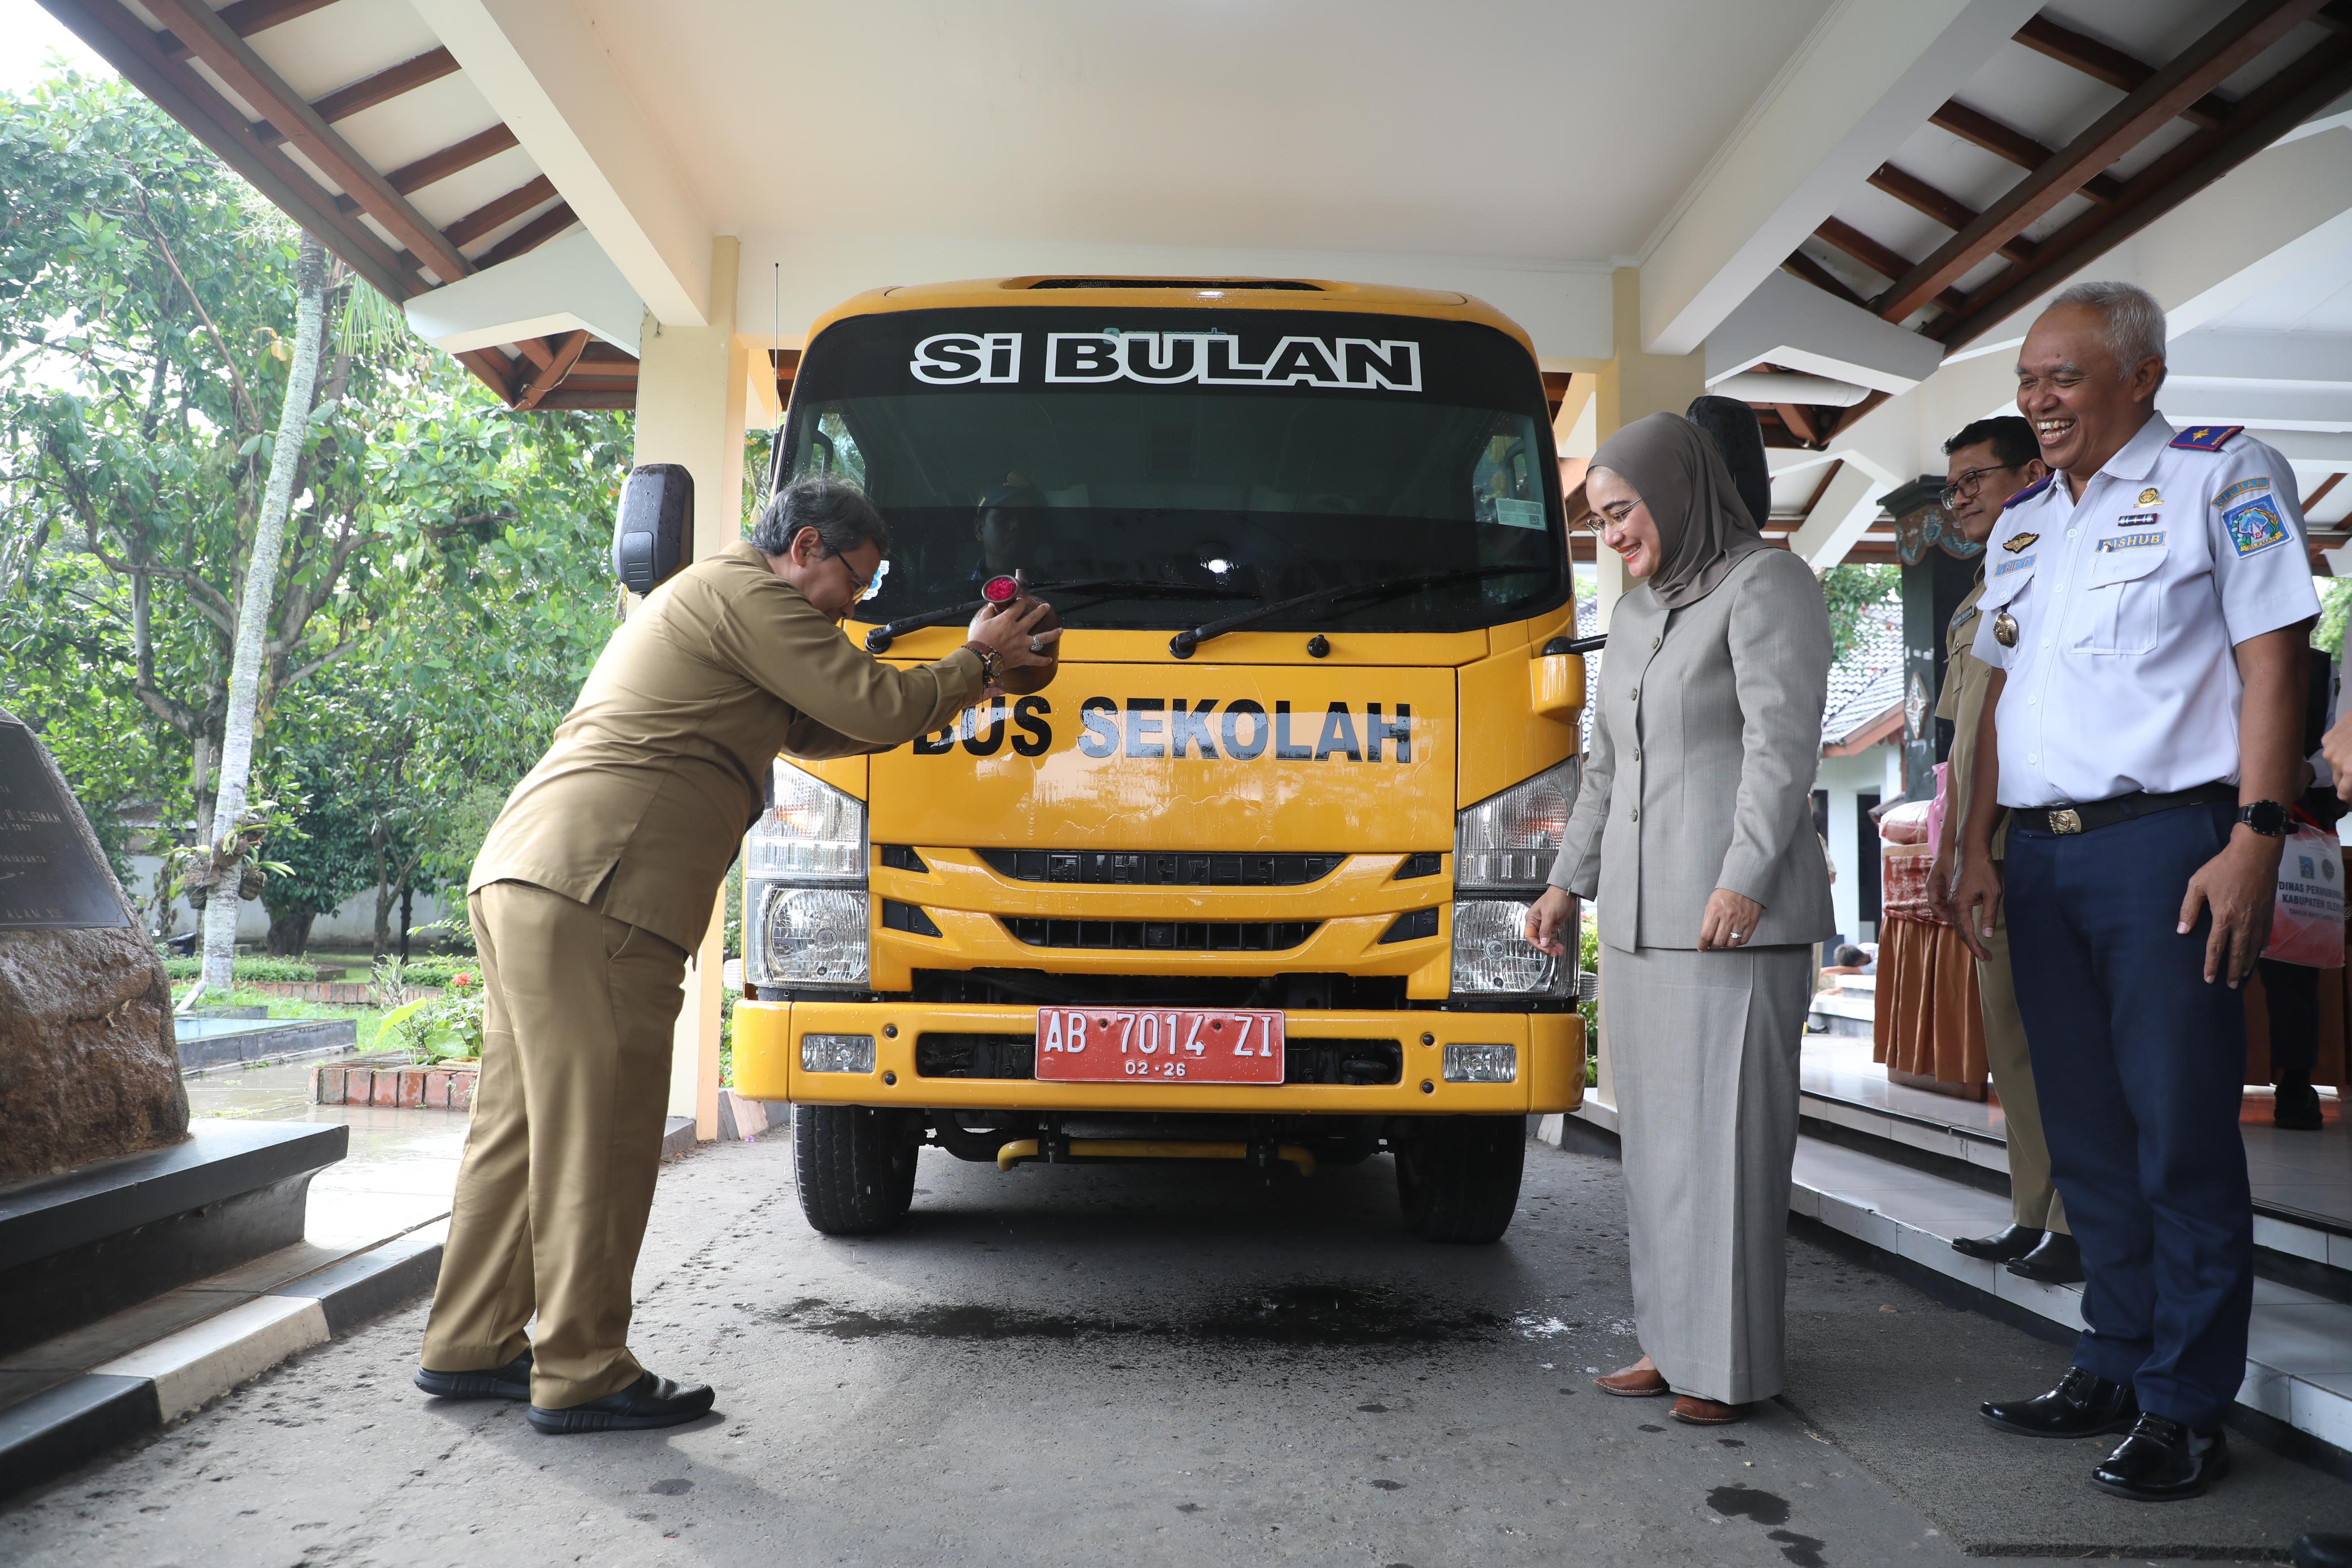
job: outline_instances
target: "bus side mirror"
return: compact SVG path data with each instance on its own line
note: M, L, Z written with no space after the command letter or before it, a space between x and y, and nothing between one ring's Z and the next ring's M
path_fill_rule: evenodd
M632 468L621 492L612 550L612 565L615 577L629 591L643 597L691 562L694 492L692 476L682 464L644 464Z
M1598 649L1606 641L1605 636L1579 639L1559 636L1546 643L1529 666L1530 709L1537 716L1571 725L1586 701L1586 670L1581 659L1570 656Z

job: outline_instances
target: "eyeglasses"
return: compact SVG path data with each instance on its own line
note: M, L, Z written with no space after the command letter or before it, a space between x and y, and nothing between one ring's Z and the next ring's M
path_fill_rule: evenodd
M1572 524L1573 528L1597 536L1607 527L1624 527L1632 512L1643 504L1638 499L1616 504L1586 513Z
M1948 510L1958 501L1977 492L1986 475L2002 472L2015 472L2017 465L1994 465L1964 471L1938 492L1940 504Z
M852 603L861 602L872 597L878 590L878 582L885 570L884 565L879 565L872 577L862 577L850 565L845 556L836 553L832 558L840 562L855 589Z

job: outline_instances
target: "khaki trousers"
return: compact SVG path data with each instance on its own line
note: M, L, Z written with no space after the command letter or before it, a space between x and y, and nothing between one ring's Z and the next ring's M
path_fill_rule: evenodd
M2063 1204L2054 1187L2025 1033L2015 996L2005 918L1997 922L1988 946L1992 956L1977 964L1987 1061L2006 1124L2007 1149L2015 1223L2034 1228L2068 1232Z
M538 886L503 881L480 889L469 901L486 987L487 1021L480 1071L443 1263L425 1333L422 1364L441 1372L495 1368L532 1349L531 1403L545 1409L577 1406L629 1385L643 1371L627 1348L633 1275L655 1186L667 1109L673 1025L681 1007L685 951L654 934ZM536 1333L524 1335L535 1310Z

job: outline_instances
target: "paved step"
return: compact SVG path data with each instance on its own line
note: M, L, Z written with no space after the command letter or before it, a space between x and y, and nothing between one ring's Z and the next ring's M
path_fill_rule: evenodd
M1998 1231L2011 1219L2008 1199L1966 1181L1808 1134L1799 1137L1790 1208L1866 1244L2071 1330L2082 1329L2081 1288L2024 1281L1998 1265L1966 1257L1951 1249L1952 1239ZM2245 1378L2238 1404L2352 1456L2352 1306L2273 1280L2257 1280ZM1589 1093L1578 1118L1614 1134L1615 1110ZM1913 1124L1888 1140L1924 1148L1933 1129ZM1562 1139L1557 1118L1545 1117L1539 1134L1550 1143ZM1999 1169L2006 1175L2005 1150L1995 1146ZM1814 1096L1806 1096L1805 1114L1815 1114Z

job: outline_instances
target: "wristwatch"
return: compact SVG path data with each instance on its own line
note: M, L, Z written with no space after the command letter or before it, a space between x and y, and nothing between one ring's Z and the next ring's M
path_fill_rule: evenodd
M2290 831L2291 821L2289 807L2273 800L2260 800L2239 808L2236 820L2259 834L2273 838L2284 838Z
M975 652L982 670L984 684L992 685L1001 682L1004 670L1003 655L996 650L979 646L975 644L968 644Z

